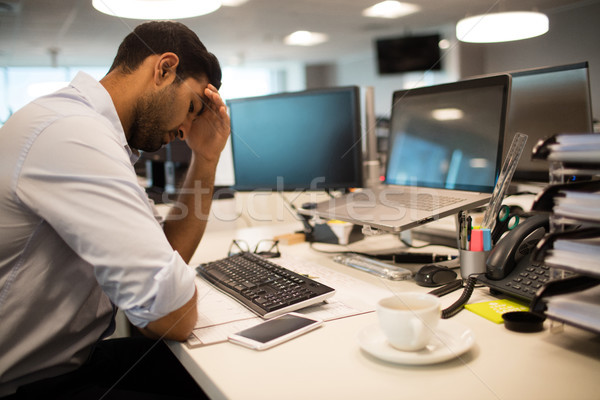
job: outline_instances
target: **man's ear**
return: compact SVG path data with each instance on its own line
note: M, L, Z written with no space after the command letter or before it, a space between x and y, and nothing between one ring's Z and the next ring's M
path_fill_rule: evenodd
M175 53L168 52L159 56L159 57L155 65L155 83L159 86L165 84L165 83L170 84L173 82L176 76L176 70L179 62L179 58Z

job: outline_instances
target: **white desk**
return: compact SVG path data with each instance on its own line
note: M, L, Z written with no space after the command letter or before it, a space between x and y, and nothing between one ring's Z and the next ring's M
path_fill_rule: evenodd
M377 322L375 312L327 322L319 329L266 351L259 352L228 343L223 343L190 349L185 344L169 342L170 348L194 378L212 399L418 399L561 399L600 399L600 337L568 326L560 333L549 332L550 321L545 321L545 331L534 333L516 333L463 309L453 320L470 327L474 333L477 343L470 351L452 361L426 366L410 366L385 363L360 350L356 337L363 328ZM191 264L222 258L226 253L232 239L244 239L250 243L301 228L299 224L292 226L283 224L249 229L208 231ZM427 291L431 289L417 286L413 281L392 282L333 262L330 257L310 249L306 243L280 247L283 254L297 255L395 292L404 291ZM493 300L486 289L477 289L469 302ZM371 237L362 246L376 246L396 238L390 237ZM462 291L442 297L444 307L453 303Z

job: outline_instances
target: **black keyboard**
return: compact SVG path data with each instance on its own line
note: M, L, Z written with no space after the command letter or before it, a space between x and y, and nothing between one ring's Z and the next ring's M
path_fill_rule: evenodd
M263 318L269 318L319 303L330 297L335 293L334 289L278 265L254 253L245 252L230 256L220 260L200 265L196 268L197 273L203 278Z

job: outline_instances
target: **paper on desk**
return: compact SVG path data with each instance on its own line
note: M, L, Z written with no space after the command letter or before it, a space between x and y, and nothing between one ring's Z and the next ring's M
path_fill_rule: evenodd
M374 311L375 307L373 300L390 294L386 290L330 269L313 262L309 262L290 256L283 256L280 258L271 260L297 273L308 275L313 279L336 289L336 294L325 303L305 308L298 312L327 321L367 312ZM226 341L228 335L259 323L262 319L230 297L212 286L202 279L197 279L198 295L198 321L193 332L193 338L187 342L191 346L211 344Z
M528 311L530 307L515 300L503 299L488 301L464 305L466 309L491 321L495 323L500 324L504 322L502 315L505 313L515 311Z

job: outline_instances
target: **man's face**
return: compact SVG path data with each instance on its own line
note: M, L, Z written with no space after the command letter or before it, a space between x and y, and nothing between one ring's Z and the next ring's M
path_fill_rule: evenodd
M179 84L173 83L157 91L149 93L140 98L135 106L133 123L131 127L128 141L131 148L149 152L157 151L164 145L171 142L178 136L182 138L187 132L192 122L204 109L205 98L204 91L207 85L206 79L198 80L189 78Z

